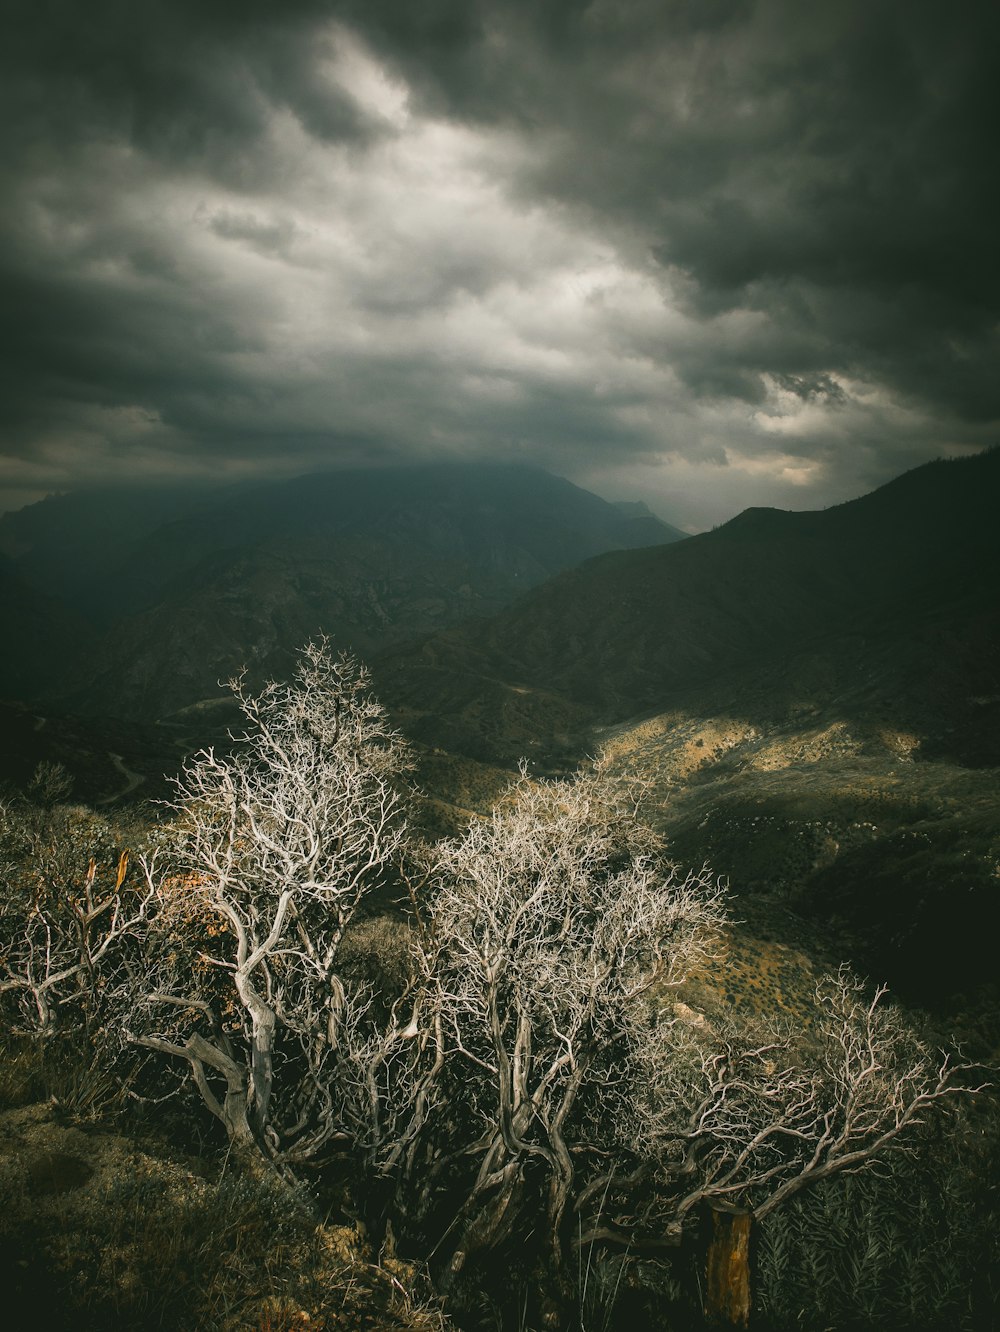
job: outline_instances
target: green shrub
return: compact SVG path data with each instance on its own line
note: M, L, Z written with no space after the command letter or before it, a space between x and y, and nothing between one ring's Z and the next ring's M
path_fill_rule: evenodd
M978 1330L993 1326L1000 1288L1000 1209L990 1184L998 1174L996 1125L983 1110L956 1117L955 1132L922 1142L918 1155L888 1155L875 1171L839 1176L797 1196L764 1220L759 1229L756 1269L756 1303L774 1329L852 1328Z

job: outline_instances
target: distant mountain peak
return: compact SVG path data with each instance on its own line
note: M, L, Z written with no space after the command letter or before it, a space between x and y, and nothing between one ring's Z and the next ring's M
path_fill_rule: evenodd
M387 665L385 679L404 707L427 715L421 735L447 731L443 744L478 757L512 759L526 751L560 756L588 753L588 729L674 706L674 701L725 679L727 715L742 717L751 706L749 679L763 679L787 703L789 663L802 654L812 662L794 707L807 710L832 691L852 714L890 708L902 717L899 730L936 736L934 743L965 753L1000 757L1000 736L990 737L974 700L994 697L1000 646L1000 525L1000 449L963 459L926 464L856 501L818 512L752 507L713 531L671 545L605 554L550 581L471 633L459 629L425 644L418 656Z
M82 657L70 645L54 657L64 662L66 691L60 698L72 706L129 715L160 715L218 693L218 682L248 661L258 674L281 675L301 641L321 630L367 657L400 640L450 627L466 617L490 615L547 578L604 552L666 543L682 535L638 505L632 513L532 464L447 461L391 467L361 467L270 481L255 480L213 488L118 487L64 496L0 518L0 550L10 553L9 575L59 602L73 604L104 636L102 645ZM33 677L30 664L16 679Z
M664 520L654 513L644 501L617 500L611 502L614 508L624 517L636 523L644 523L655 524L666 534L663 538L664 543L686 539L687 534Z

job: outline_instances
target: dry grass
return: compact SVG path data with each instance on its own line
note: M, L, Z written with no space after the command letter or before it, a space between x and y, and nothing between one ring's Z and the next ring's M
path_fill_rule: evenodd
M412 1265L374 1253L359 1226L321 1224L308 1194L275 1178L242 1178L230 1168L218 1178L206 1178L194 1166L163 1151L90 1126L62 1121L50 1106L35 1105L4 1113L0 1127L0 1267L10 1300L34 1311L37 1323L52 1332L71 1327L77 1332L126 1332L130 1329L183 1328L196 1332L269 1332L304 1327L325 1332L442 1332L446 1324L426 1282Z

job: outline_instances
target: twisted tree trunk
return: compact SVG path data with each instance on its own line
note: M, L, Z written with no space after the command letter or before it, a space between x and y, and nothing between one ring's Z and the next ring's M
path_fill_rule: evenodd
M749 1249L752 1217L749 1212L735 1212L712 1209L712 1235L708 1252L705 1314L710 1321L726 1326L747 1327L751 1303L750 1282Z

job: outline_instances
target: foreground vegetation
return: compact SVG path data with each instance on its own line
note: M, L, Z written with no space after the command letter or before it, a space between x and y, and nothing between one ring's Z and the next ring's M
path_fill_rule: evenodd
M429 1326L442 1315L418 1294L422 1269L463 1326L686 1326L702 1311L738 1324L749 1314L749 1250L755 1255L758 1314L777 1326L979 1326L993 1294L981 1272L997 1231L980 1191L997 1137L981 1072L927 1045L899 1010L844 969L819 980L808 1020L797 1023L692 1007L692 985L711 968L726 919L724 888L708 869L679 867L637 809L643 792L596 769L570 780L533 782L524 770L494 809L460 835L432 845L407 830L409 756L354 662L317 643L304 649L295 680L252 694L234 682L247 733L231 753L202 752L186 767L167 815L151 827L122 827L64 803L57 772L40 773L32 799L4 807L1 998L6 1025L8 1105L46 1096L75 1118L168 1138L125 1172L97 1170L83 1141L66 1149L67 1123L16 1120L4 1228L35 1240L75 1326L328 1326ZM204 1179L176 1157L181 1148L199 1159ZM36 1203L50 1181L56 1212Z

